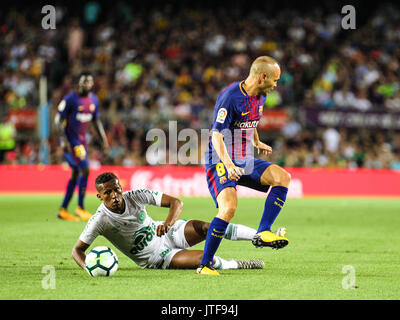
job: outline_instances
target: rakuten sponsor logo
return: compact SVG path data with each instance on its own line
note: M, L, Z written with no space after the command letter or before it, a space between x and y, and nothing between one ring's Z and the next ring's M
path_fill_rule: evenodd
M245 122L235 121L233 125L233 126L237 128L244 129L256 128L259 122L260 121L247 121Z
M92 114L90 113L77 113L76 115L76 119L82 123L89 122L92 120Z

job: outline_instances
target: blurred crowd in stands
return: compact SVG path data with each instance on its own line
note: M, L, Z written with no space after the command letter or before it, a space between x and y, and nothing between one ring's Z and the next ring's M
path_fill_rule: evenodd
M278 1L271 1L260 11L259 5L207 7L184 4L143 5L139 6L123 1L111 6L95 0L76 7L63 5L56 5L57 27L53 30L43 30L40 21L23 11L14 9L1 13L3 23L0 27L0 84L1 122L5 123L6 111L39 106L38 82L41 75L47 76L52 119L63 96L75 88L77 75L84 70L92 71L95 82L95 92L99 97L101 118L106 130L110 145L110 153L104 157L94 130L89 133L89 156L91 165L111 164L129 166L157 164L157 160L145 155L151 141L146 141L146 134L150 129L158 128L168 132L170 119L178 122L178 130L185 128L201 129L210 127L216 99L221 89L232 82L246 78L251 61L259 55L271 55L281 63L282 73L277 89L268 96L265 109L286 109L289 115L288 123L278 132L260 132L260 137L274 148L274 154L268 159L284 166L300 167L385 168L400 169L400 134L393 131L308 126L299 116L299 109L314 106L325 108L350 108L362 111L377 109L393 112L400 111L399 65L400 61L400 10L386 5L370 15L363 25L353 31L342 31L340 8L334 6L314 7L303 11L282 6ZM0 161L7 163L39 163L39 141L33 135L16 132L16 145L11 152L3 152ZM50 135L50 164L58 164L64 162L58 136ZM204 145L199 144L198 152L201 159Z

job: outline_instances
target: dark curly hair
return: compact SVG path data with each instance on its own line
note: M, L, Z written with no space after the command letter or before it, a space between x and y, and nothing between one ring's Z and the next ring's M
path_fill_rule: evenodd
M99 185L103 184L109 181L114 179L118 179L118 178L114 173L110 172L105 172L98 176L95 181L96 189L99 190Z

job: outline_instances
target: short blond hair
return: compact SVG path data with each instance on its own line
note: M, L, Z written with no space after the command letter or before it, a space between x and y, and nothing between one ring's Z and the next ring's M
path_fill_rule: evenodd
M274 58L267 56L260 56L254 60L250 68L250 75L258 75L261 73L267 73L269 76L271 72L273 67L277 67L276 66L280 68L279 64Z

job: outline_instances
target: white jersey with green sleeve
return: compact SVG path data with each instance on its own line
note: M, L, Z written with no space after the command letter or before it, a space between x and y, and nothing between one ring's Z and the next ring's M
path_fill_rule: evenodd
M130 191L124 192L122 196L125 202L125 211L121 214L115 213L109 210L103 203L98 207L97 211L88 222L79 239L85 243L90 245L97 236L101 235L108 239L112 244L136 263L143 268L159 268L162 261L160 255L163 249L164 237L158 237L156 234L156 227L162 221L156 222L147 214L146 205L161 206L162 192L151 191L144 189L139 189Z

